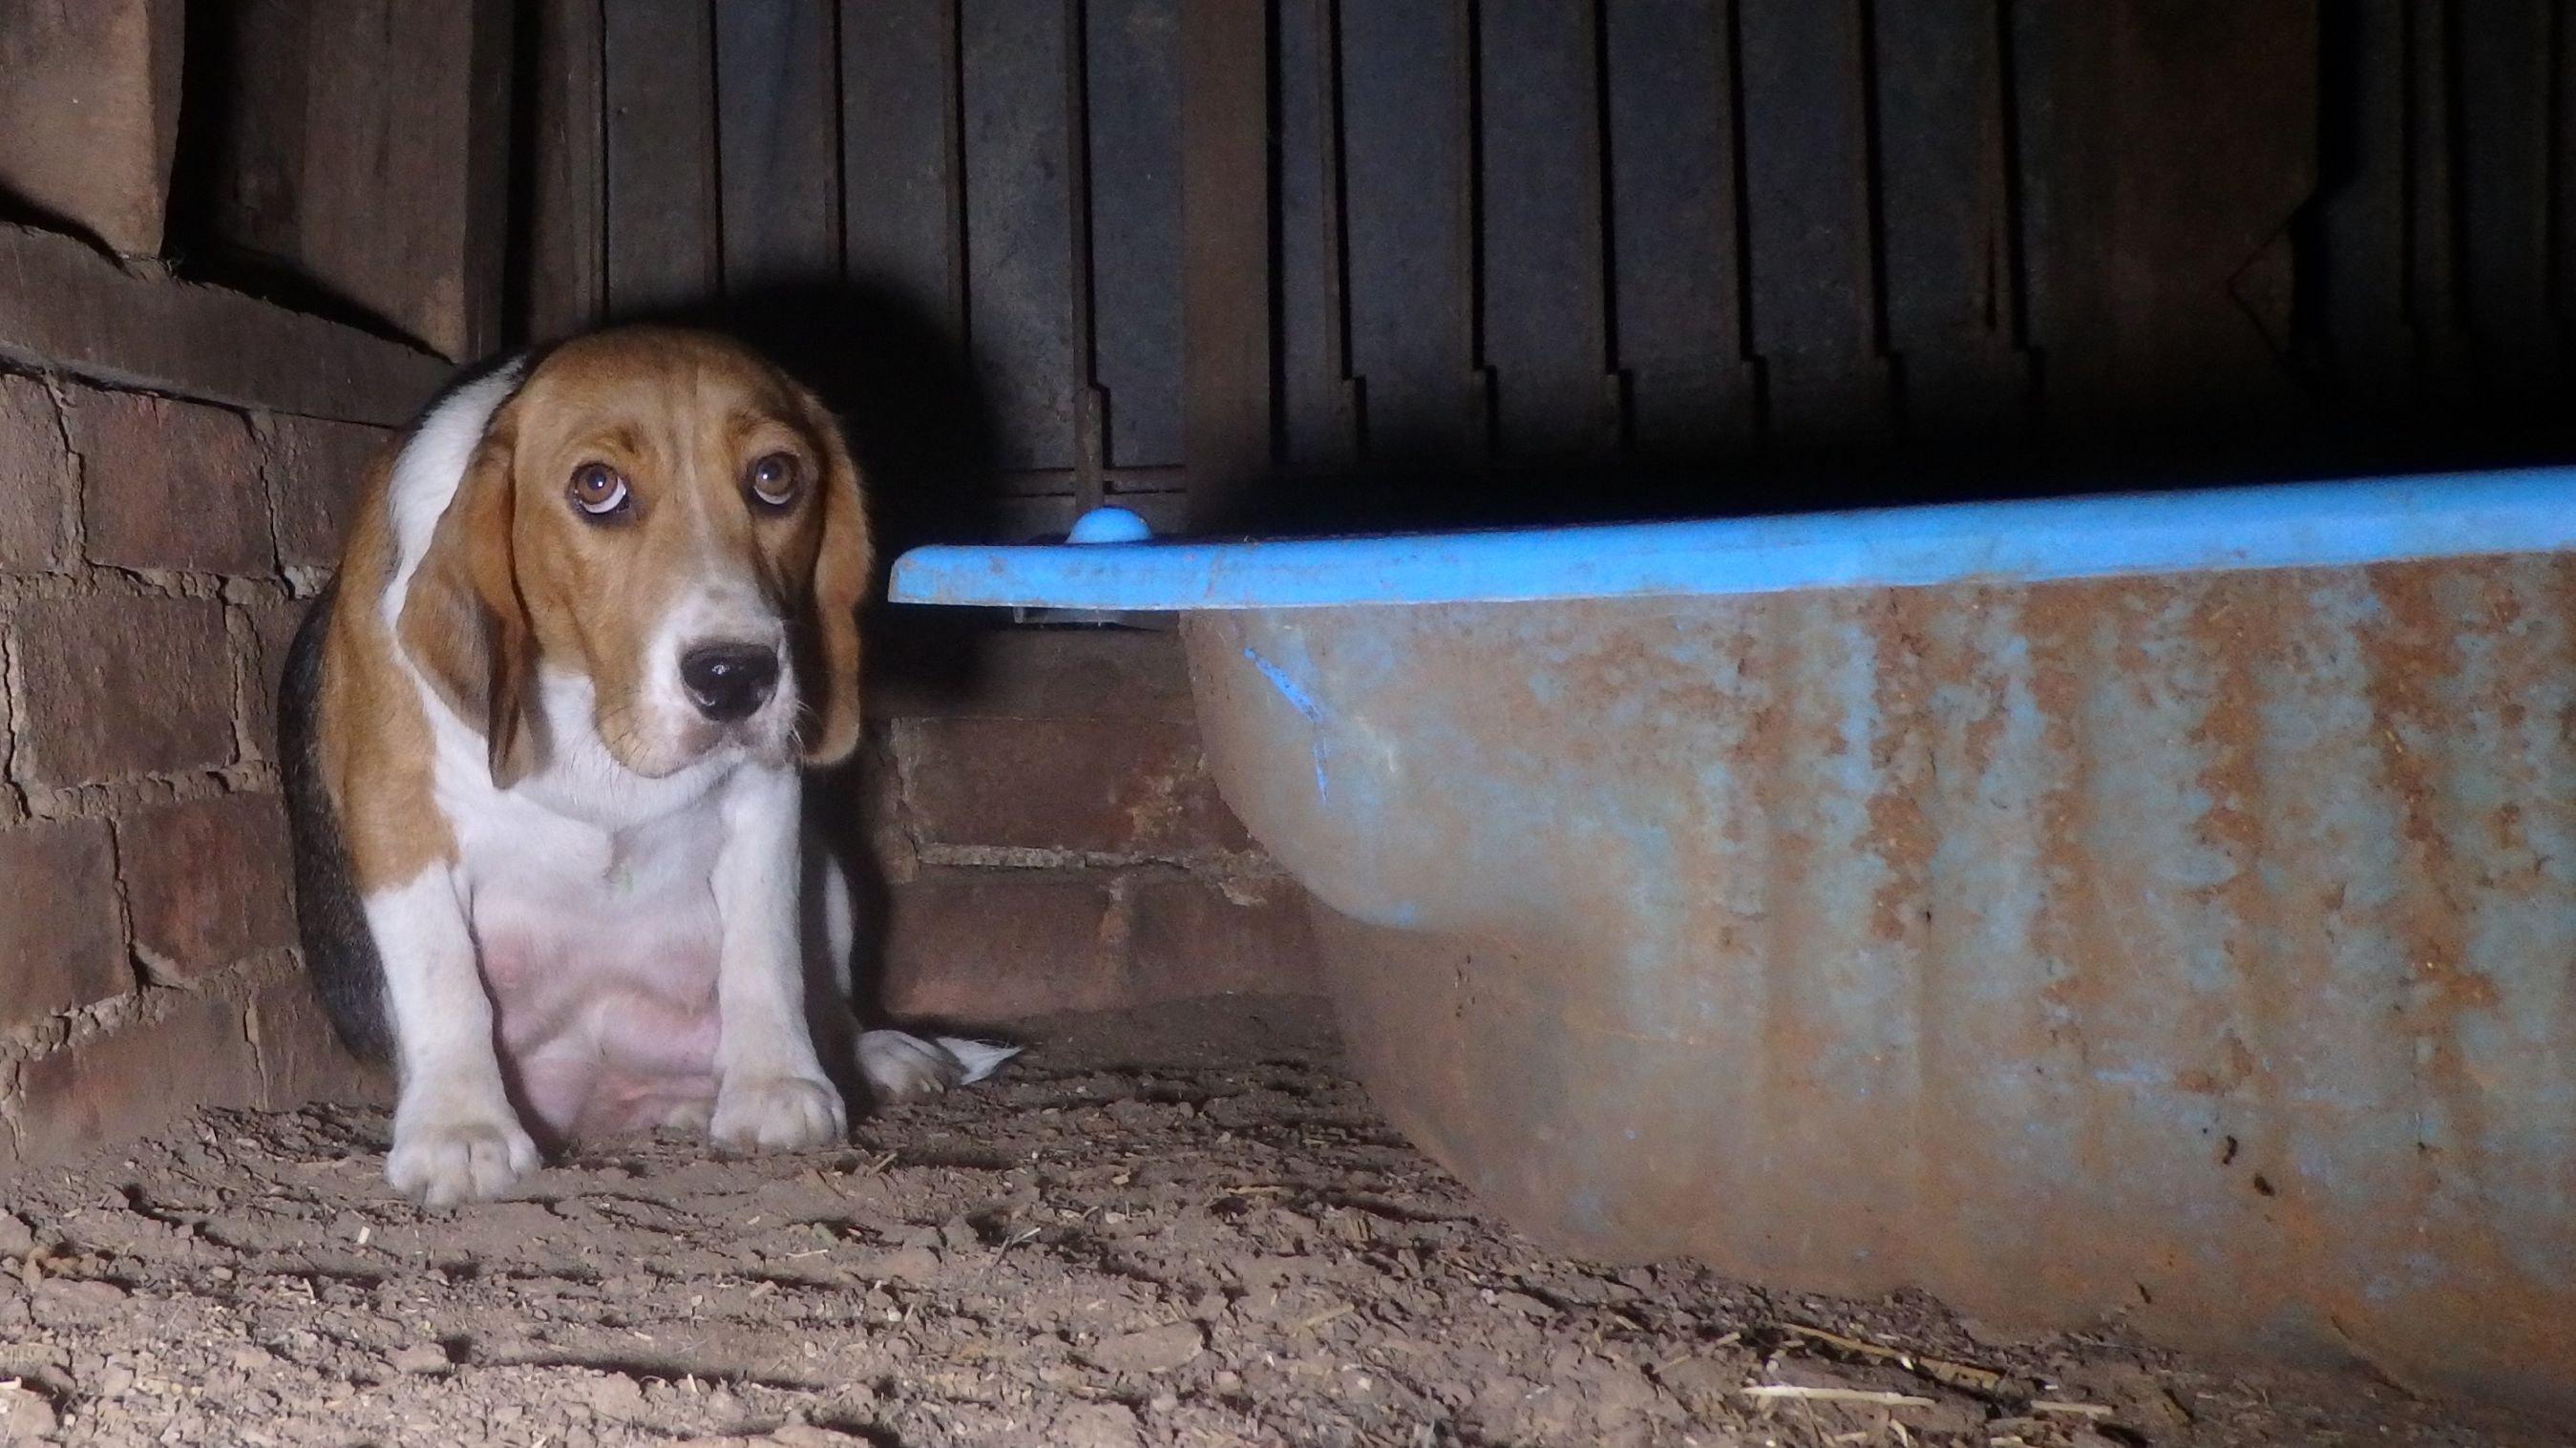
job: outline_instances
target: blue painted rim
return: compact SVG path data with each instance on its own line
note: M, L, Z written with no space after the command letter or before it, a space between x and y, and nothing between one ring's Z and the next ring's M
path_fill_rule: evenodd
M2065 499L1935 505L1820 514L1666 523L1249 542L1153 541L1045 546L931 546L907 552L894 567L890 598L903 603L1140 611L1176 611L1749 594L1850 587L1911 587L1975 581L2017 583L2187 572L2353 565L2455 556L2560 551L2576 546L2576 468L2547 468Z

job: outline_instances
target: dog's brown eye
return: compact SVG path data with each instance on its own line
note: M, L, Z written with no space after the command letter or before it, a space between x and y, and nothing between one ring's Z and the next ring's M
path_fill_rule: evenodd
M628 483L619 472L605 464L593 462L582 465L572 474L567 491L569 500L582 512L593 517L603 517L616 513L628 505L630 498Z
M755 460L747 470L746 487L758 503L781 510L796 500L801 484L802 467L793 454L773 453Z

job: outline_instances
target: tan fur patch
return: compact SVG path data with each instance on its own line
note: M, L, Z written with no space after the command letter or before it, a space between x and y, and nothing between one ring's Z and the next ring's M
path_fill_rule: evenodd
M386 494L393 460L387 453L371 464L339 574L337 598L326 641L317 723L324 783L330 792L359 891L369 893L404 884L434 864L455 860L456 837L433 799L431 724L417 692L395 658L395 640L383 620L379 603L390 581L395 553Z

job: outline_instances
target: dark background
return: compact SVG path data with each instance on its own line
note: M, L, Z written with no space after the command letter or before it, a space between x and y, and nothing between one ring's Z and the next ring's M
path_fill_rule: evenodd
M2553 0L1072 0L473 0L488 104L510 118L483 229L506 244L487 345L675 307L740 322L828 389L871 459L888 542L1045 537L1096 497L1124 495L1162 526L1296 528L1712 513L2570 458L2576 434L2560 395L2576 303L2575 7ZM193 5L172 245L183 269L399 332L401 323L298 266L293 133L322 101L281 102L330 23L292 0Z

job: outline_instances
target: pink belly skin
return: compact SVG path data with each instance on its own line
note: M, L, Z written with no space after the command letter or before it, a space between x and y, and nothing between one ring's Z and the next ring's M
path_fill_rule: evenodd
M482 928L481 969L496 1011L496 1033L504 1074L530 1133L551 1148L674 1125L699 1125L713 1108L718 1024L715 990L717 954L714 940L610 927L586 939L568 939L560 921L550 929Z

